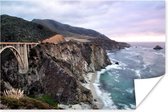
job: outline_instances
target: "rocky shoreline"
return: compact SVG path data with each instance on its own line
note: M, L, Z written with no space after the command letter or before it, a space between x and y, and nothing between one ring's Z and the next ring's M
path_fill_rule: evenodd
M93 73L92 74L92 78L90 84L90 89L92 93L94 101L95 107L98 109L102 109L104 105L102 100L99 98L95 88L94 85L95 82L97 77L97 72Z
M14 109L21 108L51 108L70 109L74 108L85 109L93 109L102 108L102 104L101 100L97 96L93 84L96 78L96 71L100 70L104 68L111 63L107 55L106 50L110 50L114 51L122 49L130 46L129 44L115 41L110 39L104 35L100 33L93 30L84 29L79 28L75 28L74 35L65 35L65 32L69 31L73 27L66 27L66 25L62 24L63 27L59 27L58 30L61 31L66 30L63 32L54 32L43 25L28 21L21 18L14 17L6 15L2 15L2 22L3 26L2 35L3 33L2 41L9 42L39 42L39 44L33 48L28 52L28 58L29 68L28 72L24 74L20 74L18 70L19 66L18 62L13 52L9 49L4 50L1 54L1 77L0 81L1 87L0 93L2 102L5 108L10 108ZM24 96L16 106L15 103L16 99L9 99L3 98L4 92L9 90L19 90L24 91ZM66 37L75 37L75 40L70 39L70 41L60 41L55 42L50 37L50 41L42 41L47 38L55 35L59 33ZM42 106L37 105L36 103L39 99L43 101L40 103ZM28 102L33 102L34 105L29 106ZM20 106L19 103L23 104L23 101L25 105ZM44 101L48 104L43 104ZM12 105L8 105L11 100L10 104ZM55 39L60 40L60 38ZM58 108L57 104L60 106Z
M66 105L60 104L59 107L67 110L71 110L72 109L76 110L85 109L83 110L92 109L102 109L104 105L103 102L98 96L95 89L94 84L97 77L97 76L96 72L93 73L91 72L86 75L89 76L85 78L87 78L86 81L87 79L87 84L84 84L83 86L90 90L92 94L93 98L93 103L92 105L83 103L72 105Z
M94 78L90 78L97 75L90 75L87 73L93 73L100 69L104 68L111 63L108 58L105 50L101 46L91 43L84 43L69 41L70 42L65 42L58 44L40 44L34 48L30 50L29 57L29 69L28 73L24 74L18 74L18 64L14 56L12 58L12 52L7 51L0 55L3 59L1 69L1 97L4 90L8 90L12 88L19 88L23 90L25 95L33 97L37 97L47 95L54 99L59 104L66 105L77 105L79 104L84 105L85 108L100 108L95 106L94 102L95 96L94 91L92 95L93 86L92 84ZM86 77L90 77L88 82ZM10 57L7 56L9 53ZM89 89L88 87L84 85L88 85Z

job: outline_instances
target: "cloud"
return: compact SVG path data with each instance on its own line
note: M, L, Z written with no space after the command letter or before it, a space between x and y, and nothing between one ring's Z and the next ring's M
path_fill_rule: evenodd
M161 1L127 1L123 2L119 1L94 1L78 0L74 1L50 0L51 1L43 0L38 1L1 1L1 9L2 14L7 14L24 18L24 19L31 20L35 18L44 19L53 19L60 22L76 26L83 27L96 30L110 37L117 36L123 38L126 34L128 39L130 37L127 35L135 35L140 34L148 36L155 38L156 36L160 35L160 36L165 34L165 2Z

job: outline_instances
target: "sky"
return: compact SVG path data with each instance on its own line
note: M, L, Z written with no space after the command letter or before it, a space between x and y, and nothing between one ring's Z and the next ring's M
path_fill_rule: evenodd
M141 1L133 0L135 1L121 0L123 1L118 0L114 1L115 0L72 0L38 0L34 1L30 0L1 0L1 14L6 14L23 18L23 19L31 21L33 19L52 19L57 21L63 23L75 26L82 27L95 30L107 36L113 40L119 41L130 42L147 42L152 41L157 42L161 42L165 41L165 1L156 1L150 0L152 1L143 0L145 1L139 0Z

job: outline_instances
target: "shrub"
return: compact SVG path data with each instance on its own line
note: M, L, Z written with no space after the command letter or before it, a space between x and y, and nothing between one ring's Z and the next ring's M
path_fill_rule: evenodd
M19 99L23 97L24 96L23 92L24 94L24 91L20 89L12 89L10 90L5 90L3 94L4 94L4 96L12 98Z
M58 108L58 103L51 97L47 95L43 95L43 96L36 97L36 99L44 102L54 107L55 109Z

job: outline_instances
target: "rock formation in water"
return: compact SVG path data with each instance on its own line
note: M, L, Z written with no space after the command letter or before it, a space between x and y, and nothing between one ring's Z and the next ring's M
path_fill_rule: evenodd
M152 49L157 50L159 50L164 49L158 45L157 45Z
M10 51L5 51L1 55L2 60L3 58L1 69L1 94L6 89L16 88L20 88L24 90L26 95L35 97L41 95L47 95L52 97L56 102L64 104L76 104L82 102L89 104L92 104L93 98L90 90L82 86L82 83L86 83L85 78L88 72L94 72L101 69L110 64L110 60L108 58L104 49L98 45L90 43L84 43L69 41L70 42L65 42L58 44L40 44L30 50L29 57L29 72L26 74L18 74L18 64L16 60ZM11 55L9 56L6 55Z
M26 95L34 98L45 95L51 97L57 102L63 104L78 104L82 102L89 104L92 104L93 98L91 91L81 85L86 82L85 78L88 72L94 72L101 69L110 64L111 64L109 58L107 57L105 49L115 51L126 47L130 47L130 45L126 43L117 42L108 38L104 35L98 32L91 30L64 25L60 25L66 30L63 30L59 27L57 27L58 30L64 32L59 32L53 31L49 28L44 25L39 24L21 19L22 18L13 17L6 15L1 15L2 19L2 23L1 27L2 31L1 40L4 41L24 42L27 41L32 42L36 41L44 40L42 43L31 49L28 54L29 60L29 69L28 73L24 74L18 73L18 63L13 53L8 49L1 53L1 81L0 79L1 89L0 93L2 97L2 95L4 90L8 90L14 88L18 88L24 90ZM63 37L60 35L58 36L58 32L64 36L72 36L78 39L84 39L88 40L88 43L84 43L70 40L72 41L65 42ZM52 44L51 42L55 43L58 41L62 43L56 44ZM71 33L67 35L66 31L71 31ZM57 35L53 37L56 33ZM49 44L46 43L50 42Z

